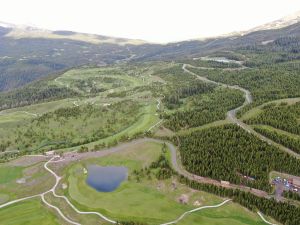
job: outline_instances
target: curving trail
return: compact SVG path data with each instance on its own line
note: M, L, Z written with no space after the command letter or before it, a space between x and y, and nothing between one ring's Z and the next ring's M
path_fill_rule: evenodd
M186 212L182 214L179 218L173 221L166 223L160 225L169 225L174 224L180 221L181 220L187 215L191 213L199 211L204 209L211 208L217 208L222 206L228 202L232 200L228 199L219 204L210 206L204 206L197 208L194 209Z
M59 76L61 77L54 78L56 79L54 81L59 84L59 85L64 86L68 88L69 88L69 84L65 84L62 82L58 80L64 77Z
M42 194L41 197L43 202L49 207L55 209L62 218L66 221L71 224L77 225L81 225L81 224L76 222L69 219L63 214L59 208L47 202L44 197L44 194Z
M171 163L173 168L178 174L186 177L191 180L201 183L212 184L214 185L232 189L239 189L243 191L250 192L256 196L268 198L270 196L267 192L253 188L247 187L247 186L232 184L222 184L220 181L205 177L203 177L193 174L189 173L188 171L184 169L180 162L180 157L177 153L177 149L172 143L158 139L146 138L142 140L155 142L158 143L163 144L165 143L168 147L170 151L171 155Z
M162 119L148 129L147 132L149 132L154 128L160 125L163 121L163 119Z
M38 117L39 115L38 114L25 111L13 111L15 112L10 112L6 113L0 112L0 116L8 115L12 113L23 113L34 117Z
M59 208L51 204L45 200L45 195L51 192L52 192L54 196L58 198L62 198L66 201L68 205L74 209L78 214L94 214L98 216L107 222L111 223L116 224L116 221L109 219L103 215L97 212L83 212L79 210L64 196L57 195L55 192L56 187L58 186L59 182L61 179L61 177L57 175L54 171L51 170L48 166L49 163L58 163L63 161L65 160L61 160L53 161L54 159L59 158L59 156L55 156L50 159L44 164L44 168L55 177L55 183L53 187L47 191L43 192L43 193L14 200L1 205L0 204L0 209L13 204L30 199L37 197L41 197L42 201L49 207L55 209L62 218L66 221L71 224L77 225L81 225L82 224L73 221L66 217Z
M187 64L183 64L182 68L184 72L188 73L197 77L197 79L210 83L228 88L239 90L243 92L245 96L245 100L243 104L243 105L240 106L227 112L227 119L234 123L249 133L253 134L254 135L263 141L268 143L269 145L273 145L293 156L297 158L298 159L300 159L300 155L288 148L280 144L279 144L268 138L255 131L248 125L244 123L236 117L236 113L241 109L247 105L253 102L252 96L249 90L247 90L239 86L235 85L229 85L222 83L210 80L205 77L202 77L195 73L187 69L187 67L196 68L200 68Z
M264 222L271 225L277 225L275 224L274 224L266 220L262 214L258 211L257 213Z
M42 195L38 194L36 195L35 195L27 197L22 198L8 202L1 205L0 204L0 209L13 204L23 201L37 197L39 197Z
M64 199L70 207L74 209L78 214L93 214L98 216L104 220L111 223L115 224L117 222L106 217L100 213L96 212L84 212L79 210L71 203L67 197L58 195L55 192L55 190L58 184L61 179L61 177L59 176L53 171L48 167L48 164L52 162L53 163L57 163L65 160L54 161L52 160L56 158L55 156L52 158L44 164L44 168L54 176L56 181L54 186L48 191L46 193L52 192L55 197Z
M246 191L248 191L258 196L263 197L268 197L268 193L255 189L244 186L231 184L223 186L221 182L207 178L202 177L191 174L183 168L177 160L177 149L172 143L158 139L148 138L140 138L132 141L128 143L124 143L118 146L103 150L99 151L99 155L94 155L98 152L93 152L93 154L87 153L83 153L79 154L80 158L72 157L68 158L68 156L64 159L56 160L60 156L55 156L48 160L44 165L45 170L46 170L53 175L55 179L55 183L53 187L43 193L19 199L8 202L2 205L0 205L0 209L13 204L33 198L37 197L41 197L42 201L49 207L55 209L64 220L71 224L79 225L79 223L73 221L65 216L60 209L53 205L47 202L44 197L47 194L51 192L56 198L60 198L64 199L69 206L75 211L79 214L87 215L88 214L93 214L98 216L102 219L109 223L116 224L116 221L110 219L106 217L102 214L97 212L86 212L78 210L70 201L66 196L57 195L55 191L61 179L62 178L47 166L51 163L56 163L76 161L81 159L90 158L97 156L99 157L118 152L123 151L124 147L128 147L128 145L144 143L149 142L154 142L162 144L166 143L171 153L171 163L174 170L179 174L187 177L192 180L202 183L207 183L225 187L228 188L240 189ZM231 200L227 200L218 205L212 206L204 206L188 211L183 214L176 220L162 224L165 225L172 224L177 222L181 219L188 214L207 208L214 208L219 207Z

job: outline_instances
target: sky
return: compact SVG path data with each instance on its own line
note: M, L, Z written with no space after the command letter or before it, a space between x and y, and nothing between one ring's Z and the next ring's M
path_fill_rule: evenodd
M280 18L300 10L300 0L25 0L0 0L0 21L18 24L31 25L52 30L68 30L119 37L141 39L153 42L171 42L219 35L237 31L246 30L254 27Z

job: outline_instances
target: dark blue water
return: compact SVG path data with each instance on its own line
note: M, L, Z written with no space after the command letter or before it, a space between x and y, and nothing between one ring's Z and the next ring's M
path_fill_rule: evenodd
M121 183L127 178L128 171L126 167L117 167L113 166L105 167L95 165L91 165L89 166L88 167L88 176L86 182L87 184L96 190L100 192L111 192L118 188Z

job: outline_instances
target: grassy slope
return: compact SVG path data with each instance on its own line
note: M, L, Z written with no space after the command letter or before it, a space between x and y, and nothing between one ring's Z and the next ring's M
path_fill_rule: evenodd
M22 225L26 224L27 225L57 225L62 224L53 212L49 211L48 209L43 206L40 200L34 199L35 200L30 200L22 202L12 205L0 210L0 224L11 225Z
M84 145L90 148L94 148L94 145L111 143L114 141L118 141L123 135L127 135L130 137L137 133L142 132L146 132L151 126L159 121L159 118L155 115L156 109L156 104L157 103L153 102L151 104L147 105L142 108L142 113L138 120L134 123L130 125L125 129L121 131L120 132L108 137L88 144ZM67 148L63 150L65 151L75 150L79 147L75 147L71 148Z
M122 183L120 187L115 191L110 193L101 193L94 190L85 183L85 175L81 171L89 164L98 164L103 166L110 165L121 165L129 168L129 175L131 177L130 173L135 169L140 169L156 159L160 153L161 144L152 143L142 144L134 146L116 154L97 159L92 159L76 164L68 169L68 179L69 185L68 194L79 207L83 209L91 209L96 210L116 219L145 221L151 224L157 224L173 220L184 212L194 208L193 202L199 200L202 205L218 204L223 200L219 197L204 192L194 191L181 184L177 184L177 190L172 190L172 180L158 181L155 179L149 180L145 178L139 184L132 178L128 181ZM249 224L255 224L260 219L254 214L237 205L225 210L224 212L220 208L220 215L225 214L229 217L227 221L237 221L236 224L243 224L243 220L252 222ZM180 204L176 201L183 194L188 194L190 198L189 204L185 205ZM184 224L199 224L199 221L205 219L200 212L200 217L192 218L192 221ZM236 215L240 215L241 220L231 217L228 211L232 211ZM213 217L215 212L211 211L210 221L218 222ZM162 187L158 190L158 184Z
M231 202L221 208L213 209L205 209L196 213L189 215L177 224L180 225L189 225L193 224L210 225L239 225L243 224L252 225L265 225L265 223L254 213L246 209L242 208L237 204Z
M18 167L4 166L0 165L0 184L4 184L21 177L22 175L22 167Z
M42 193L47 190L53 185L54 181L53 177L43 169L43 163L38 163L28 166L17 166L9 165L3 164L5 165L0 165L0 203L2 203L16 199L33 195ZM17 179L21 178L25 178L27 182L23 183L17 183Z

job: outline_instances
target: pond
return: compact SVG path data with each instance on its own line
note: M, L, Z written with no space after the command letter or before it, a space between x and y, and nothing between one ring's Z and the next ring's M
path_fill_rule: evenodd
M99 192L111 192L118 188L121 183L127 178L128 174L128 170L126 167L122 167L110 166L104 167L96 165L92 165L88 166L88 176L86 180L86 183L93 188Z

